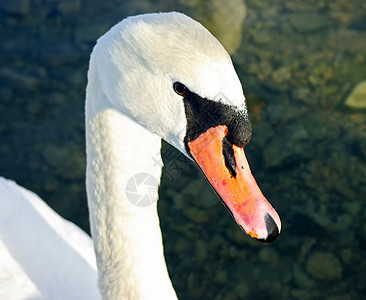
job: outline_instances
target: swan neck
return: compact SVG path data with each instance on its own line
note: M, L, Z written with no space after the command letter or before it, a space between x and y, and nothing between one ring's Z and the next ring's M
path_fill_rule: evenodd
M160 179L162 163L160 155L161 139L124 115L107 105L93 103L87 93L86 114L87 172L87 190L91 227L98 268L99 286L103 299L177 299L169 278L164 258L162 240L156 203L158 195L157 190ZM147 192L151 192L149 196L150 203L138 203L138 198ZM139 185L140 180L148 182Z

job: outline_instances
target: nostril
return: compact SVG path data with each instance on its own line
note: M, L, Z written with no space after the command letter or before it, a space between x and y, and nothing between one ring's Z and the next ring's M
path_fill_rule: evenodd
M228 141L227 137L224 137L223 142L223 153L225 164L228 170L233 177L236 178L237 173L236 170L236 163L234 155L233 144Z
M266 226L268 234L266 239L258 239L258 241L265 243L270 243L274 242L277 238L279 234L279 230L277 225L272 217L267 213L264 219L265 221Z

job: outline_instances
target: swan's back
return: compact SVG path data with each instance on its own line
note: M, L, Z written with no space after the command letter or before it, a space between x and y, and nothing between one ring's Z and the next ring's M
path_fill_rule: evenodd
M58 215L50 208L35 194L19 186L14 182L0 177L0 299L96 299L100 298L97 286L97 274L94 253L90 237L73 223L67 221Z

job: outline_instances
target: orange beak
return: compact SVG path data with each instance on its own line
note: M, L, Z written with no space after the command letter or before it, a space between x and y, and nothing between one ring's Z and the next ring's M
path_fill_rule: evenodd
M263 195L251 173L243 148L232 145L235 162L235 173L230 172L225 162L223 142L228 133L228 128L224 125L220 125L209 129L194 140L188 143L188 147L192 156L203 172L208 180L229 210L237 222L247 234L256 239L265 243L269 243L275 240L281 230L281 222L277 213Z

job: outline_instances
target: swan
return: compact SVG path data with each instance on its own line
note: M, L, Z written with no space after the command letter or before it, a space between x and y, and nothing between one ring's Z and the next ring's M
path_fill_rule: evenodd
M86 140L87 160L86 181L92 240L81 230L52 211L37 195L4 178L0 180L1 203L0 218L0 299L99 299L141 299L177 299L168 274L163 253L163 246L157 211L157 193L151 193L151 205L136 205L126 189L127 182L140 174L147 174L157 180L149 185L157 189L163 163L159 154L162 138L197 164L241 228L253 238L266 243L274 241L281 230L281 223L278 215L262 194L252 175L243 150L251 138L251 127L242 87L229 56L219 42L199 23L181 13L172 12L139 15L122 20L98 40L91 54L86 95Z

